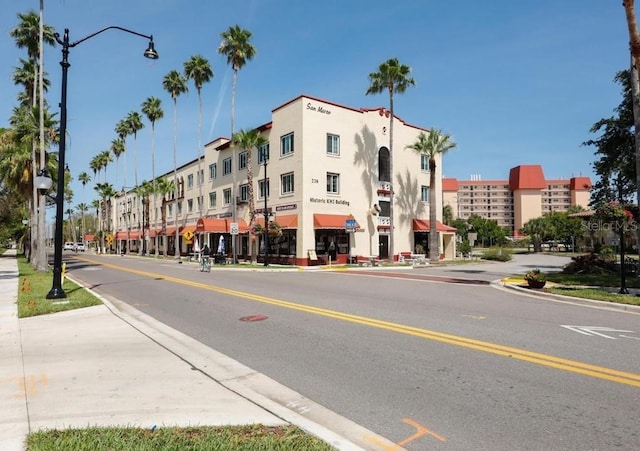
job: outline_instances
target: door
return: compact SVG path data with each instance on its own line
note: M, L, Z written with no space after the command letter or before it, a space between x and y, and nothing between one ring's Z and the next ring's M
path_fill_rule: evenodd
M384 259L390 258L389 257L389 236L387 235L379 235L379 258Z

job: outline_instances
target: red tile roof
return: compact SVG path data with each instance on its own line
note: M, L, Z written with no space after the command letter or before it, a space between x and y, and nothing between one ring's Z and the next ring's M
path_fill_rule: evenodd
M521 165L511 169L510 171L509 180L510 190L513 191L525 189L546 189L546 183L541 165Z
M459 184L457 179L455 178L443 178L442 181L442 191L450 191L457 192L459 189Z
M592 186L592 184L589 177L574 177L570 179L570 189L573 190L590 190Z

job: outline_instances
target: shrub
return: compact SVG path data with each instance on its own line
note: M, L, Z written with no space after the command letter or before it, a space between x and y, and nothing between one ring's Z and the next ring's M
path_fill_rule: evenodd
M544 282L548 281L546 275L536 268L527 272L524 277L524 280L528 282Z
M511 257L512 252L510 249L501 247L493 247L486 250L482 258L486 260L499 261L505 262L511 260L512 256Z

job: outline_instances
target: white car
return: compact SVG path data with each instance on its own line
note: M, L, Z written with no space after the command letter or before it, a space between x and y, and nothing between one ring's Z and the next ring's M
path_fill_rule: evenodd
M67 250L71 251L75 250L75 243L71 242L65 242L63 248L63 250Z
M84 252L85 250L85 246L83 242L77 242L76 245L75 249L76 251L80 251Z

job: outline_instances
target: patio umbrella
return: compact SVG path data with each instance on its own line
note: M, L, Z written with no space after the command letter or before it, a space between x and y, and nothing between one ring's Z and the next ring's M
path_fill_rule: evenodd
M225 245L224 236L221 235L219 241L217 251L218 254L225 254Z

